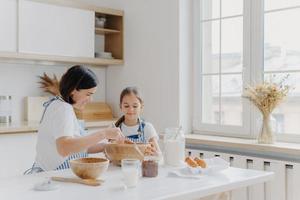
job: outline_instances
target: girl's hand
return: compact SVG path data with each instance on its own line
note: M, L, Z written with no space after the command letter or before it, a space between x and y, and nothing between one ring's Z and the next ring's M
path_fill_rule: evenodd
M153 144L151 143L150 142L151 146L149 146L146 148L144 153L145 155L158 156L159 154L157 151L157 150Z
M121 128L107 128L103 131L105 131L105 138L109 140L124 141L125 138L120 129Z

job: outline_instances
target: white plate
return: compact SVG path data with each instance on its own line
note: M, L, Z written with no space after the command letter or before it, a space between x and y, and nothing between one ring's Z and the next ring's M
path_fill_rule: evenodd
M215 158L205 159L204 159L207 165L207 168L202 168L200 167L194 168L187 165L186 166L182 168L176 169L170 171L171 174L186 178L201 178L202 175L205 175L219 172L229 167L229 162L228 162L223 159L218 157L213 157Z

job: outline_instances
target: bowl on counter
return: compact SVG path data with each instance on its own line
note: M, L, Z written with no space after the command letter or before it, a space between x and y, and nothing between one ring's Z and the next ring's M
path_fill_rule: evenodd
M96 179L100 177L107 169L109 165L109 160L105 159L106 158L86 157L88 158L83 158L72 160L70 160L70 162L71 168L74 174L80 178L85 179Z
M144 153L146 149L146 148L152 146L148 143L144 143L126 144L122 144L112 143L106 145L104 152L106 156L113 164L121 166L121 160L124 159L137 159L141 161L144 159Z

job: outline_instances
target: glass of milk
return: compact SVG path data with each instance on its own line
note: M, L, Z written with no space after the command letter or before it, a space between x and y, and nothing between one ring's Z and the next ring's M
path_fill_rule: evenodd
M123 175L123 179L125 186L130 188L131 187L136 187L137 183L140 176L140 169L141 171L140 164L140 160L136 159L123 159L121 162L122 173Z
M183 132L181 128L167 128L165 129L164 142L164 161L166 165L175 166L182 166L184 165L185 151L185 138Z

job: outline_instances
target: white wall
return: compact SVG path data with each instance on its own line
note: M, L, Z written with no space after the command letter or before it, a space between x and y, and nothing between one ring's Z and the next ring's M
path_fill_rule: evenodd
M186 24L186 20L189 20L189 4L181 0L166 0L162 1L156 0L132 0L128 1L120 0L77 0L77 1L103 7L109 7L117 9L121 9L125 11L124 24L125 29L124 38L124 50L125 62L124 66L111 66L106 69L100 68L93 68L97 73L102 84L104 79L105 81L95 96L97 100L105 100L112 106L115 116L119 116L119 95L122 89L127 86L135 86L139 87L143 95L145 103L145 107L143 115L145 119L153 123L159 132L162 132L166 127L183 125L184 129L190 132L191 126L190 118L191 114L190 86L191 60L189 56L189 51L191 43L190 33L182 30L190 27L190 23ZM9 94L13 95L16 102L14 112L15 118L22 119L24 116L22 105L24 96L31 95L41 95L42 93L38 86L36 76L41 74L45 71L49 73L54 72L60 76L66 68L61 66L53 66L2 64L0 62L0 94ZM181 45L181 51L178 50Z
M192 79L193 75L193 46L192 42L193 34L193 12L191 12L193 9L193 5L192 0L179 0L179 22L180 26L179 31L179 78L180 76L179 83L179 108L180 108L179 112L180 124L186 132L190 133L192 130L192 115L193 93L192 95L193 87Z
M96 1L91 0L85 1L99 6L116 8L117 9L123 9L125 13L125 19L124 23L125 29L125 38L124 42L125 46L125 62L124 66L110 66L107 71L107 77L106 100L111 104L116 115L120 115L119 110L119 95L122 89L127 86L135 86L139 87L144 97L145 105L143 116L154 125L159 132L163 131L167 126L179 126L179 9L178 0L166 0L162 1L158 0L133 0L129 1L119 0Z
M71 65L44 65L22 64L6 63L0 60L0 95L11 95L13 102L13 112L12 114L13 122L23 121L25 117L25 96L34 96L49 95L41 91L38 83L39 79L37 76L41 75L45 72L49 75L56 74L59 79L62 75ZM100 82L100 86L97 91L94 97L94 100L105 101L105 93L106 83L105 68L97 67L98 68L92 67L91 68L96 74Z

